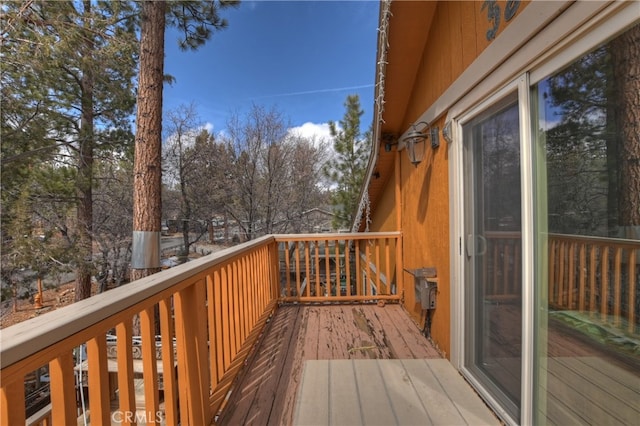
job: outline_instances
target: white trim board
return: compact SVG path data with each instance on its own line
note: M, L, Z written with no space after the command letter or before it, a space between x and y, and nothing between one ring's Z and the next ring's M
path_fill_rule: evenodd
M564 1L532 1L448 88L435 102L414 121L431 123L446 112L448 120L459 115L467 108L477 102L481 97L518 77L526 70L547 59L569 43L580 37L582 44L595 43L586 35L593 25L610 15L615 15L615 23L607 27L612 34L637 20L640 12L640 2L607 2L601 1L575 2ZM399 138L401 142L412 128L408 128ZM602 36L596 38L601 40Z

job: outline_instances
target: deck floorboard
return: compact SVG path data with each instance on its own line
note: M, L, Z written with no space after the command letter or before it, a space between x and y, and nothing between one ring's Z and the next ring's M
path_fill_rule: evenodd
M295 405L304 369L304 362L308 360L335 360L362 359L441 358L440 354L422 334L400 305L387 304L382 307L375 305L285 305L280 307L269 324L256 353L241 376L217 422L224 425L289 425L293 423Z

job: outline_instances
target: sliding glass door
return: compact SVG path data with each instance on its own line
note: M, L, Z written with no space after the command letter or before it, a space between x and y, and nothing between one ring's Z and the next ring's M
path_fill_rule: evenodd
M465 242L464 246L465 268L465 365L474 377L508 412L515 419L519 419L521 379L522 299L521 251L520 129L517 97L515 93L502 99L463 125L464 155L464 192Z
M455 224L452 255L455 274L454 308L465 321L452 327L452 358L469 381L503 420L510 424L636 424L640 416L640 214L640 21L627 2L610 3L610 15L594 16L594 23L571 40L510 82L493 81L485 86L500 88L472 93L450 112L455 136L451 151L454 158L452 212ZM580 3L566 13L579 13Z
M537 335L536 409L534 419L536 424L637 424L640 417L640 216L640 90L640 24L636 24L622 34L586 53L567 65L539 79L532 87L532 114L536 114L535 139L538 154L538 180L540 201L537 205L538 251L537 270L541 272L536 289L539 301Z

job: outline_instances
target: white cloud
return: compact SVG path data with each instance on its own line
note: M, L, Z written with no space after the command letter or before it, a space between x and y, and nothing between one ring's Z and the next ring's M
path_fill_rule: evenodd
M213 134L214 125L212 123L208 122L201 126L211 134Z
M330 141L331 137L328 123L322 123L318 124L310 122L307 122L299 126L288 129L290 134L302 137L313 140L313 139L320 140Z

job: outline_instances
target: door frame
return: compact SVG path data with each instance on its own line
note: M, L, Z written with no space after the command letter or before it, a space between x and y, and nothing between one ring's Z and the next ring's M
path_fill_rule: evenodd
M531 136L531 124L529 114L529 75L525 73L462 114L452 122L453 139L459 142L448 147L452 166L450 168L452 206L452 245L458 251L452 257L452 318L456 319L452 323L452 356L451 361L501 418L509 424L527 424L528 417L532 412L533 368L533 323L534 290L533 235L533 188ZM466 263L465 258L466 247L464 210L465 205L464 182L464 142L462 138L462 126L487 109L513 93L517 94L519 115L521 188L522 268L522 335L521 396L520 419L514 419L504 408L501 403L490 394L465 363L466 352L473 349L467 344L467 335L474 332L473 327L467 331L463 317L467 308L465 302L468 296L465 292Z

